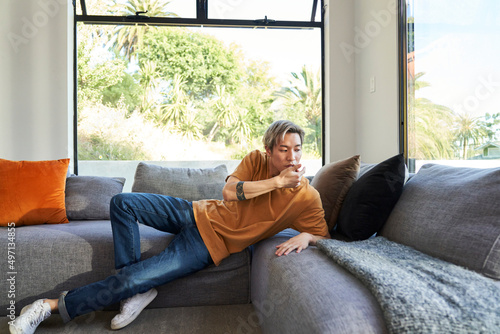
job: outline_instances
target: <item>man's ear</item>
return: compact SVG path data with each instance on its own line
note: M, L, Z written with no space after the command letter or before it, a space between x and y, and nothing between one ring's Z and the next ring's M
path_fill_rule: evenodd
M268 146L266 144L265 148L266 152L266 155L270 157L272 152Z

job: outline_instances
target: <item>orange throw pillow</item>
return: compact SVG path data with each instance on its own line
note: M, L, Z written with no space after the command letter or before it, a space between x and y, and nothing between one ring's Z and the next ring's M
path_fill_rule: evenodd
M13 161L0 159L0 226L6 226L10 223L14 222L16 226L42 224L53 224L68 223L65 207L65 185L67 172L70 159L64 159L48 161Z

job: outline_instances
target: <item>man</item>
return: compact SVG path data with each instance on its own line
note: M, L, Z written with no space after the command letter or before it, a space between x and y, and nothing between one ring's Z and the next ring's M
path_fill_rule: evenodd
M65 322L78 316L121 301L120 313L112 319L111 328L116 329L123 328L133 321L148 304L155 298L157 293L155 287L200 270L213 263L217 266L226 257L290 227L302 233L275 247L277 256L286 255L293 251L299 252L320 239L329 237L319 193L310 186L304 175L305 170L300 163L304 130L289 121L276 121L267 129L263 139L266 153L255 150L246 156L231 175L227 177L223 192L224 200L203 200L190 203L182 199L155 194L129 193L120 194L112 198L110 212L114 240L115 264L118 273L100 281L61 294L60 299L40 299L23 309L20 316L10 326L11 333L33 333L40 322L49 317L52 311L58 310ZM140 240L137 222L154 227L159 230L176 234L174 239L162 253L145 260L140 259Z

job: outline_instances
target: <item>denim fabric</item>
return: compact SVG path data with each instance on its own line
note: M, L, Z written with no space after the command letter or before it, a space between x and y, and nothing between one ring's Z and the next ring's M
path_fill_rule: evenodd
M197 229L191 203L185 200L162 195L137 193L122 193L114 197L111 201L110 214L113 233L115 254L115 269L121 269L118 273L100 281L69 291L65 297L59 303L59 307L63 309L62 314L67 314L72 319L77 316L91 312L133 296L139 293L143 293L154 287L165 284L171 281L198 271L213 263L209 253ZM177 234L165 250L157 255L142 261L140 259L140 235L137 221L162 231Z

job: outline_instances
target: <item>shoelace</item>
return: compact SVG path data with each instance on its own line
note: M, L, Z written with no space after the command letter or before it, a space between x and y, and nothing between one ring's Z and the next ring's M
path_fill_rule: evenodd
M28 318L28 322L29 322L31 327L37 326L41 321L41 315L42 315L44 310L43 307L43 303L42 303L38 305L35 310Z
M139 303L139 302L135 301L137 302L129 302L124 304L123 307L123 311L127 312L125 313L130 313L134 311Z
M120 305L120 313L124 312L122 311L127 311L130 307L130 299L132 298L127 298L129 299L123 300L123 301Z

